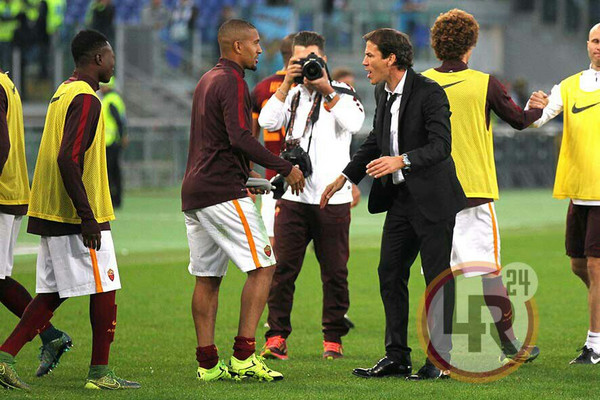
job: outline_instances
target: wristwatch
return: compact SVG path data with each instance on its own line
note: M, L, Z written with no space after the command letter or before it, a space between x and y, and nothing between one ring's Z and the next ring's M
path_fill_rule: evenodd
M335 90L334 91L327 95L326 95L323 97L325 102L328 103L332 101L336 97L337 93Z
M405 166L402 168L405 169L410 170L411 164L411 163L406 153L405 153L401 155L402 159Z

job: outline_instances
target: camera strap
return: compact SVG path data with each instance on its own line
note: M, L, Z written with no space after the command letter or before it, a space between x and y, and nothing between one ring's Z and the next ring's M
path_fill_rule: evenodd
M337 93L340 94L346 94L351 96L357 99L358 101L362 102L361 98L355 90L349 89L345 87L334 85L332 83L332 86Z
M291 137L297 110L299 104L301 93L299 90L292 98L290 112L290 119L286 128L286 140L282 142L281 152L283 151L285 146L289 143L291 145L299 146L300 139L294 139ZM312 134L314 123L318 120L320 112L320 108L322 97L321 93L317 93L310 111L307 117L304 131L302 137L303 137L310 124L310 133L308 145L306 152L309 152L312 139Z

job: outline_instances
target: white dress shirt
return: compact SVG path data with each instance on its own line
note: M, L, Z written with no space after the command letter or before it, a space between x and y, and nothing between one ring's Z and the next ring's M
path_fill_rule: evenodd
M398 137L399 113L400 106L407 73L405 72L402 78L393 91L389 87L387 83L385 85L385 89L387 93L386 101L393 93L398 95L392 104L390 112L391 112L390 141L390 156L398 156L401 154L398 147L399 145ZM399 184L405 180L401 169L400 169L392 174L392 180L394 184ZM382 139L386 141L386 138Z
M299 195L293 195L289 189L282 198L288 200L315 205L320 203L321 196L327 185L334 181L350 160L350 148L352 135L360 131L365 117L363 106L357 98L347 94L339 94L340 98L336 104L329 111L324 107L325 101L321 101L319 117L312 128L312 141L308 150L308 144L311 133L311 127L307 126L307 119L317 92L310 93L304 85L298 85L290 90L286 98L285 102L281 102L274 94L261 110L258 121L261 127L273 131L287 126L291 113L291 102L296 93L300 92L300 98L292 131L286 138L300 139L300 144L303 149L308 151L312 163L313 173L306 181L304 192ZM328 204L344 204L352 201L351 183L347 182L341 190L334 194ZM351 89L348 85L334 81L332 85Z
M548 99L549 101L548 105L544 108L542 116L532 124L536 127L540 127L558 115L563 111L563 103L561 93L561 84L559 84L554 86ZM580 87L582 91L589 92L600 90L600 71L593 70L591 64L589 69L582 72L580 80ZM573 204L589 206L600 206L600 201L588 200L572 199ZM529 109L528 105L525 109Z

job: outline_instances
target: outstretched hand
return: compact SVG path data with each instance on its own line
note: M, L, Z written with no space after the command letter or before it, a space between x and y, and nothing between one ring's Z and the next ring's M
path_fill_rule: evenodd
M299 195L303 190L305 186L305 181L304 176L298 166L294 166L291 171L290 174L285 177L286 181L291 188L293 195Z
M329 200L335 193L341 189L346 182L347 178L342 175L340 175L336 180L327 186L322 194L320 202L320 208L323 209L327 205Z
M359 185L352 184L352 197L353 199L351 203L351 208L352 208L356 207L359 203L361 198L361 192L358 186Z

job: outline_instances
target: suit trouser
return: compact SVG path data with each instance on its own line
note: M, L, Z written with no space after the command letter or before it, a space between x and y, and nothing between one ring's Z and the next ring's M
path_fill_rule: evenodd
M420 251L423 270L427 286L442 273L450 268L450 258L455 218L434 222L427 220L418 209L418 208L405 186L399 192L391 208L387 214L383 231L380 260L378 270L381 296L383 301L386 320L386 333L385 337L386 355L391 360L411 366L410 348L407 342L409 311L409 302L408 283L411 267ZM430 338L440 356L449 361L451 346L452 319L454 307L454 279L450 278L443 288L444 302L442 303L443 311L438 309L436 314L428 317Z
M349 253L350 204L330 205L321 210L319 206L284 200L279 200L277 204L274 231L275 239L274 248L277 264L268 300L268 323L270 328L266 334L266 338L278 335L287 338L292 330L290 315L292 310L295 282L301 270L307 245L313 240L315 252L320 265L323 295L322 328L325 340L341 343L341 337L349 333L343 317L349 308L349 296L347 278L348 273L347 264Z

